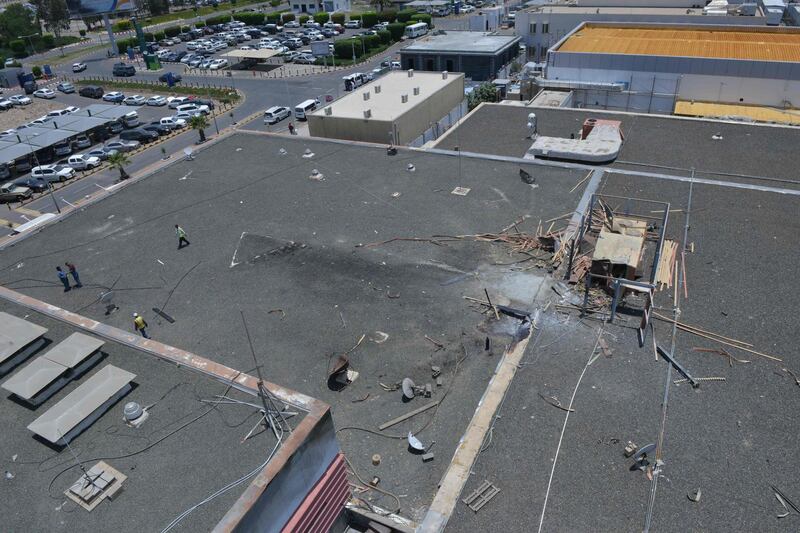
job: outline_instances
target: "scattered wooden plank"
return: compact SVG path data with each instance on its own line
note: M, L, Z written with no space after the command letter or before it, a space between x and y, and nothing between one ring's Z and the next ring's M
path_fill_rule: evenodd
M406 420L431 408L436 406L441 402L438 400L420 407L398 417L384 423L379 426L379 430L384 430Z

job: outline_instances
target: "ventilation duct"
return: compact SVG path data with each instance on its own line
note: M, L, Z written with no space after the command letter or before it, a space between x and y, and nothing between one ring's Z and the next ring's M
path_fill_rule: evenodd
M366 109L363 113L365 119L367 119L371 118L371 111L370 109Z
M408 96L407 94L403 94L402 96L401 94L401 102L403 103L407 103L408 101Z
M366 101L370 99L370 94L372 94L368 91L363 93L363 100Z
M324 111L325 115L329 116L332 115L332 108L329 106L328 106L324 108Z
M416 97L417 96L420 94L420 88L418 87L414 87L413 89L413 93Z

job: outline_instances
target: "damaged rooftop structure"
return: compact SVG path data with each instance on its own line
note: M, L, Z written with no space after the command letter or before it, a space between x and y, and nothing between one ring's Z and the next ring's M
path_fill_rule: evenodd
M798 221L785 215L800 209L800 182L795 175L800 129L584 110L482 104L431 146L408 148L240 130L205 143L190 160L176 158L161 170L100 192L48 224L4 238L0 255L0 363L4 528L13 532L58 530L334 532L788 530L797 520L800 486L794 471L800 388L795 295L774 285L796 269ZM79 266L83 286L65 291L54 271L67 260ZM609 158L580 146L596 137L614 144ZM184 227L192 244L176 248L174 224ZM133 312L146 319L148 339L134 329Z

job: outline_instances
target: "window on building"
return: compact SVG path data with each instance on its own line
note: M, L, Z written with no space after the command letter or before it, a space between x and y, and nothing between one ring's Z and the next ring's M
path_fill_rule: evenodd
M549 32L549 23L543 23L542 26L542 33L544 34L548 34Z
M529 24L530 28L530 34L536 34L537 23L536 22Z

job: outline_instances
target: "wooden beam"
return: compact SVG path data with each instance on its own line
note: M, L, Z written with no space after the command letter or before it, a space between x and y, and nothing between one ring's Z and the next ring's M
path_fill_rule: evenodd
M386 429L421 413L433 407L437 406L440 402L440 399L431 403L418 408L396 418L386 422L380 425L379 428L381 431Z

